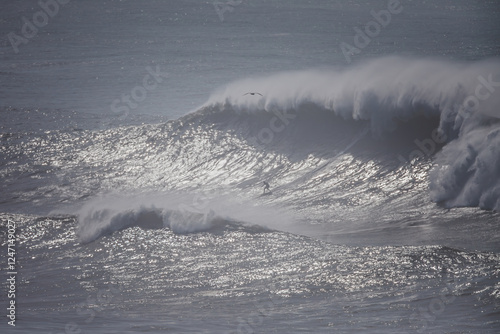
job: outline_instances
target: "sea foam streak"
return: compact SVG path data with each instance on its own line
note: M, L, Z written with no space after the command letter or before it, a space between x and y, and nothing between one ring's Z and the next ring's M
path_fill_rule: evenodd
M400 121L409 122L418 117L439 117L439 130L445 137L448 143L436 157L436 165L431 174L431 198L448 206L479 206L486 209L500 210L500 154L498 150L500 139L499 123L500 113L500 60L494 59L471 63L463 63L438 60L395 57L385 57L346 69L331 69L288 72L261 78L246 79L232 83L213 94L202 109L221 110L232 110L238 113L281 110L302 110L304 105L313 104L346 119L370 121L372 133L380 134L394 129ZM244 95L248 92L258 92L264 95ZM422 139L432 137L429 133L424 135Z

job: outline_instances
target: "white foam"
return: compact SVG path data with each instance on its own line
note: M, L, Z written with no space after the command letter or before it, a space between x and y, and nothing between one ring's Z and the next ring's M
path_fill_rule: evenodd
M431 185L430 183L431 198L435 201L444 203L447 207L466 206L477 206L486 209L500 210L500 128L498 124L482 127L478 127L465 133L444 147L437 155L435 168L430 173Z
M305 103L313 103L348 119L361 120L371 120L374 130L380 131L391 122L393 118L408 119L418 114L428 113L440 116L448 122L461 122L458 114L467 115L471 112L463 110L464 103L469 96L475 96L477 87L481 84L480 77L486 78L493 74L493 80L500 81L500 61L494 60L471 63L464 63L430 59L419 59L396 57L384 57L352 67L340 69L334 68L279 73L271 76L246 79L234 82L218 90L212 95L204 106L229 106L236 111L245 112L259 110L296 109ZM499 95L497 91L481 103L477 111L487 115L500 117L500 112L497 108ZM247 92L260 92L263 96L246 94Z

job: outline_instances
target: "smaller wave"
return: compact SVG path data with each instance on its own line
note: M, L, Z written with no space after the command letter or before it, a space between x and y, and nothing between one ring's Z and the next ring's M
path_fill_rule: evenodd
M164 194L139 194L131 196L111 195L95 198L84 205L77 213L78 222L77 231L78 240L82 243L87 243L114 232L135 226L147 229L153 229L170 228L175 234L184 234L208 231L215 232L234 229L243 229L248 232L266 232L272 226L276 227L275 218L279 215L283 218L278 210L248 204L236 203L233 195L224 195L219 197L205 198L200 202L200 196L191 194L162 193ZM293 221L289 217L286 221Z
M252 78L231 83L213 94L202 109L223 111L232 110L237 113L256 115L263 111L268 112L310 109L304 105L314 105L346 120L369 122L372 134L382 135L417 122L424 117L431 120L427 123L440 122L431 132L418 134L414 139L409 157L416 152L420 157L433 156L435 167L430 175L430 194L432 199L449 207L469 206L500 211L500 153L498 149L500 141L500 88L499 58L467 63L453 61L396 57L391 56L372 60L350 68L300 71L281 73L262 78ZM442 143L443 151L434 150ZM246 92L259 92L252 96ZM435 134L439 136L440 140L434 140ZM314 113L310 112L310 118L315 118Z
M214 210L204 214L196 212L159 209L153 206L148 207L144 206L140 207L123 211L118 211L111 209L99 209L92 211L87 215L79 218L79 223L77 232L80 242L85 243L93 241L104 235L108 234L131 227L136 226L146 229L157 229L167 227L171 229L174 233L183 234L209 230L216 216Z

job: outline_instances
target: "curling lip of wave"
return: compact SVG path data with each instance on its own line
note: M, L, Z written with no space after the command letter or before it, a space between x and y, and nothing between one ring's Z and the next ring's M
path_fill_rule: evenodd
M466 98L476 95L476 90L481 81L480 77L493 79L494 75L499 75L500 61L495 59L472 63L462 63L428 59L417 59L397 57L385 57L345 69L306 70L280 73L266 77L246 79L234 82L216 91L201 108L229 108L237 112L250 112L260 110L271 111L277 109L298 109L307 102L332 111L345 119L364 120L371 120L374 130L382 130L393 118L408 120L420 114L439 116L447 123L453 123L453 127L460 127L464 117L459 116L469 115L470 111L465 108ZM479 113L500 117L497 106L500 101L498 92L490 95L489 99L482 101L478 109ZM243 95L253 89L258 89L264 97Z
M204 213L173 210L159 209L153 206L141 206L137 208L120 211L109 209L99 209L92 211L90 215L82 217L79 224L77 233L80 241L84 243L93 241L103 235L108 234L130 227L136 226L147 229L157 229L167 227L171 229L174 233L183 234L209 230L213 225L217 218L213 211L203 214Z

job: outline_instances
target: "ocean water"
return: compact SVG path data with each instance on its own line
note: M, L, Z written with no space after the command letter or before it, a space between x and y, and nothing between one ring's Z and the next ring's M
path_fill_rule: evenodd
M0 216L1 228L0 275L1 333L499 333L500 327L500 5L498 1L255 0L207 1L121 1L5 0L0 15ZM263 181L269 182L271 193L263 194Z

